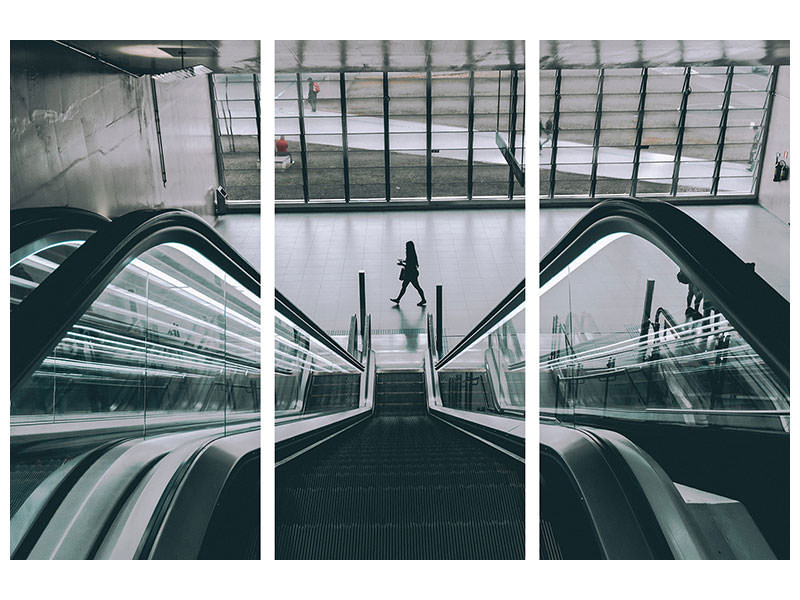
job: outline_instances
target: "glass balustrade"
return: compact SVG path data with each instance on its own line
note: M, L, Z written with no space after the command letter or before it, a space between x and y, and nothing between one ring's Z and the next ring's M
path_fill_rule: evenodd
M275 404L276 418L281 419L301 417L305 418L359 407L362 371L361 363L344 349L337 340L320 331L309 332L300 322L307 320L305 316L296 319L293 306L290 310L277 312L275 319ZM315 329L314 324L307 323L309 329ZM341 336L337 336L340 341L344 342Z
M84 243L84 239L76 239L53 242L26 255L17 258L12 253L12 262L10 268L10 300L12 309L25 299L25 297L41 283L69 256Z
M692 281L666 254L645 239L628 233L615 233L600 239L540 288L540 395L542 412L568 419L580 414L701 426L728 426L789 431L789 404L788 389L727 318L699 282Z
M102 422L105 428L114 423L140 424L145 433L150 426L198 422L224 424L239 420L258 418L260 390L260 299L195 250L179 243L168 243L154 247L129 262L66 333L23 386L11 398L12 427L31 423ZM44 265L41 272L56 265L49 258L33 257L31 264ZM65 427L55 427L54 435Z
M466 336L450 337L443 340L445 364L436 370L438 376L439 390L443 406L456 409L490 413L523 414L525 409L525 308L523 300L502 305L495 310L483 331L474 331ZM454 354L450 359L447 355L448 346ZM524 285L520 288L524 294Z

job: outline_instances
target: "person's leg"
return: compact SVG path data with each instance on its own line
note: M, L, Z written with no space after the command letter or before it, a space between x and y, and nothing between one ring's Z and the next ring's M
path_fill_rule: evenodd
M409 282L408 280L403 280L401 289L399 295L395 298L391 300L399 303L400 300L403 296L408 286Z
M411 281L411 283L418 292L420 296L422 302L425 303L426 301L424 293L418 282L418 279L415 279Z

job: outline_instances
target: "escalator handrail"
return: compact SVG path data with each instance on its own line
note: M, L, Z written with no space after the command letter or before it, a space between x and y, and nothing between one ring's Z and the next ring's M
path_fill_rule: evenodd
M256 296L260 296L260 274L209 225L199 217L182 209L145 210L132 212L108 222L76 250L13 311L11 317L11 394L25 381L74 323L78 320L114 277L125 268L130 259L157 245L165 243L182 243L199 252Z
M107 217L93 212L81 209L68 207L49 207L47 208L29 208L12 210L10 216L10 245L12 254L19 249L35 241L62 231L95 231L110 221Z
M784 298L715 236L689 216L671 204L658 200L644 200L631 198L605 200L594 207L576 223L540 261L540 277L539 286L543 286L597 241L613 233L632 233L649 241L670 257L687 276L701 288L706 296L711 298L728 320L774 371L779 380L788 387L789 377L789 302Z
M277 312L294 324L309 336L313 337L316 341L363 373L365 366L332 338L276 288L275 291L275 308Z
M524 279L491 311L449 352L434 365L437 371L450 362L484 336L495 327L514 310L520 306L525 300L525 279Z

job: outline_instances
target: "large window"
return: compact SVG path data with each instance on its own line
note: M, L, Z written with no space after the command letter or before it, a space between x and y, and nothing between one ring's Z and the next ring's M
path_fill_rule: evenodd
M215 112L215 129L217 149L218 169L221 183L228 193L227 202L230 207L238 205L257 205L260 201L260 102L259 93L260 79L258 74L214 74L213 79L212 96L212 105Z
M668 67L541 70L540 75L540 121L539 126L540 194L542 198L590 198L619 195L685 197L755 196L757 176L762 158L763 136L768 116L769 89L773 89L777 69L763 66L706 66L702 67Z
M288 146L284 152L276 148L276 202L298 202L431 201L451 199L511 199L524 197L521 172L524 167L524 71L497 70L493 71L297 73L277 73L275 82L276 137L283 137Z

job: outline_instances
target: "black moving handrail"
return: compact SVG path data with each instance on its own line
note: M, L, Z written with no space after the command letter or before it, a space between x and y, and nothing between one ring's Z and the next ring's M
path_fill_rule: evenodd
M110 219L102 215L82 209L67 207L50 207L46 208L29 208L12 210L10 214L10 243L12 251L24 245L54 232L66 230L78 230L95 231L110 221Z
M107 223L74 252L15 309L11 316L11 394L22 384L117 274L122 271L132 258L157 245L171 242L184 244L199 252L256 296L260 296L260 274L212 228L198 216L181 209L135 211Z
M465 350L492 329L525 301L525 281L524 279L460 341L456 344L457 345L434 365L437 370L441 368L458 356L461 352Z
M279 290L275 289L275 307L276 311L290 321L298 326L307 334L313 337L332 352L362 372L365 370L365 366L334 340L326 333L312 320L283 295Z
M613 233L632 233L649 241L670 257L720 310L728 320L773 370L779 381L788 388L789 382L789 302L776 291L754 271L752 264L745 263L704 227L673 205L659 200L643 200L632 198L606 200L597 205L579 220L540 261L540 286L543 286L597 241Z
M99 214L81 209L65 207L56 207L52 208L32 208L11 210L10 219L10 247L13 265L15 254L28 254L38 251L37 242L45 240L64 241L59 238L68 233L83 232L87 234L92 234L109 222L108 218Z

